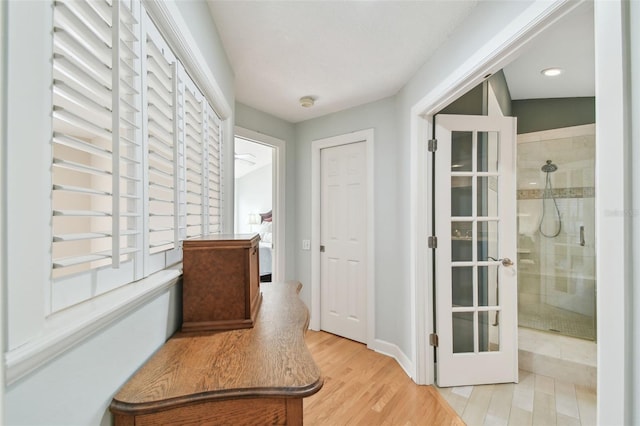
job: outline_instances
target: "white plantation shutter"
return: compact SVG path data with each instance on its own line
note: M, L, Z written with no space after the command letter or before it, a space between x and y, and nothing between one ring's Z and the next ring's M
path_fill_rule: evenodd
M205 179L205 163L206 147L204 138L205 134L203 108L203 102L204 98L189 77L185 73L184 108L185 171L186 189L185 193L186 215L186 237L188 238L202 235L204 233L205 197L206 184Z
M151 254L173 249L177 246L178 236L178 206L177 191L179 175L178 168L178 135L180 130L178 120L179 116L177 108L178 100L177 64L171 52L160 37L148 30L146 42L146 104L147 110L146 129L148 168L148 247Z
M135 218L140 216L141 206L134 201L140 196L140 158L135 155L135 134L139 127L138 93L135 88L137 76L135 69L138 65L136 32L138 23L130 9L120 2L64 0L55 2L54 12L53 61L53 100L52 221L53 233L52 250L54 279L107 265L115 267L140 251L139 241L135 236L140 234L140 227ZM121 42L121 32L128 32ZM127 71L120 64L129 65Z
M221 218L222 186L221 182L222 168L221 144L222 136L220 120L210 105L207 104L205 114L205 127L207 151L207 158L206 162L207 168L207 201L208 233L220 233L222 227Z
M52 156L52 279L50 312L54 312L145 277L181 261L181 239L220 232L221 194L221 122L210 104L173 53L137 0L55 0L53 9Z

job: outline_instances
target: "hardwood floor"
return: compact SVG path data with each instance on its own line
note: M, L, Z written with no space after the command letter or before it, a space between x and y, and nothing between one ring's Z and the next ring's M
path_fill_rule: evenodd
M324 332L307 331L306 341L315 361L320 368L324 379L324 387L313 396L304 399L304 422L306 426L321 425L450 425L464 425L464 423L433 386L418 386L411 380L394 359L367 349L365 345Z

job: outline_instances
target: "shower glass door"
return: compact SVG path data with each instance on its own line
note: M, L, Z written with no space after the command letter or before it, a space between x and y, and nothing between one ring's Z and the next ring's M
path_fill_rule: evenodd
M518 135L517 175L518 193L518 305L520 326L596 341L595 218L595 198L594 181L595 159L595 125L587 125Z

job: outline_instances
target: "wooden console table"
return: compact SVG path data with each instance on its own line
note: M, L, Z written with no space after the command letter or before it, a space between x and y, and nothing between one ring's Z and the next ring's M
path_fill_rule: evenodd
M323 379L307 348L304 338L309 319L308 310L298 296L301 285L296 282L283 283L266 283L262 285L263 299L254 328L202 333L178 333L170 338L116 394L110 406L116 425L131 425L274 424L303 425L302 399L319 391L323 384Z

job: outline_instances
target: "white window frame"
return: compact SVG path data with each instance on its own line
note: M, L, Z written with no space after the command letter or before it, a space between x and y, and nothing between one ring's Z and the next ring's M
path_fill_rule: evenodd
M7 308L7 349L5 360L7 385L13 383L96 332L156 297L178 282L181 272L179 263L172 268L165 268L143 279L53 314L49 314L51 271L50 172L51 148L47 143L44 150L42 142L50 139L51 76L50 53L52 42L50 27L53 18L52 1L37 2L10 2L7 14L7 41L8 45L7 66L11 81L7 88L7 126L6 165L7 189L5 199L7 210L5 230L7 248L5 260L8 292ZM193 38L176 4L159 0L147 0L142 3L176 55L190 72L194 80L221 119L222 145L226 151L232 147L231 106ZM223 202L221 214L225 227L233 213ZM222 174L223 183L228 178Z

